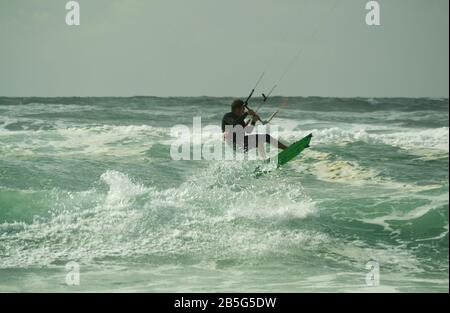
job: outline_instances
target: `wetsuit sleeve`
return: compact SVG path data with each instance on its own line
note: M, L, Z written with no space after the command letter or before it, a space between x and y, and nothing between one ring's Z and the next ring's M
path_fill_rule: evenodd
M235 123L234 121L233 126L240 124L241 125L243 124L245 119L248 115L248 114L246 111L242 116L235 120Z

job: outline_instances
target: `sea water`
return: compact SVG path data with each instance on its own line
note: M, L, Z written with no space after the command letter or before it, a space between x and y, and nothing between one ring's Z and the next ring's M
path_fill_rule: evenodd
M288 104L271 123L278 126L282 142L291 143L310 133L314 135L310 148L285 166L260 177L251 175L259 161L175 161L170 158L170 148L175 139L169 133L175 124L192 125L193 117L201 117L203 124L220 125L222 115L228 111L232 98L174 98L135 97L131 98L0 98L0 291L56 291L241 292L423 292L448 292L449 274L448 236L449 188L449 99L289 98ZM70 285L67 279L70 261L78 265L80 280ZM274 97L260 111L262 117L269 116L283 99ZM222 141L221 133L207 132L201 135L204 142Z

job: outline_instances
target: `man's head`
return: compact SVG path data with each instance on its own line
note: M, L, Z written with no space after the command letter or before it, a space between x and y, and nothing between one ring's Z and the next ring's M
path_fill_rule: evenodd
M239 116L243 115L245 111L244 103L242 100L238 99L234 100L231 106L231 112Z

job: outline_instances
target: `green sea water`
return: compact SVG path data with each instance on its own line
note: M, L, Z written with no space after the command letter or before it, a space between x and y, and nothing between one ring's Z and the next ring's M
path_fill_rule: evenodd
M448 292L449 276L448 234L449 190L449 104L448 99L289 98L289 104L271 123L280 126L279 135L285 143L294 142L310 133L314 135L310 148L283 167L259 177L251 175L259 161L173 161L170 155L170 148L175 139L170 132L173 125L182 124L192 127L193 117L200 116L203 124L219 125L223 114L228 111L231 98L171 98L136 97L128 98L0 98L0 292L82 291L167 292ZM76 262L80 269L80 285L67 285L67 262ZM221 133L205 131L200 135L205 142L221 142ZM261 115L268 116L282 100L276 97L261 109ZM370 284L366 280L373 272L369 264L377 264L378 283Z

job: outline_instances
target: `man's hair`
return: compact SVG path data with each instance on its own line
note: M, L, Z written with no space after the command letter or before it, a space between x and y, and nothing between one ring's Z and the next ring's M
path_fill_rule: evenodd
M235 99L231 105L231 111L233 111L237 109L239 109L243 107L244 107L244 102L240 99L236 99L236 101Z

